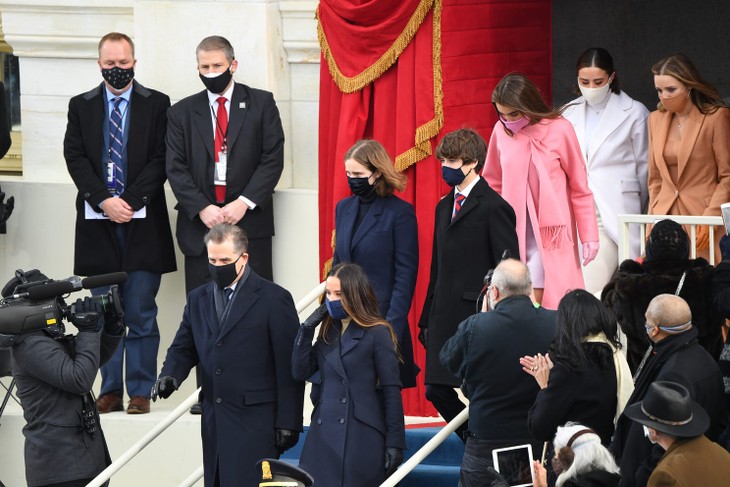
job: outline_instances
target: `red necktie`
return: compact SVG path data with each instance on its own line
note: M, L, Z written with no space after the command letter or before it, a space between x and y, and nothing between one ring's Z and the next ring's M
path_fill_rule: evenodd
M457 193L455 197L452 218L453 219L459 211L460 210L463 203L466 198L466 196L461 193Z
M214 148L214 156L216 164L219 160L219 154L224 146L226 145L226 141L228 122L228 115L225 108L226 98L220 96L217 100L218 104L216 119L216 124ZM226 185L215 185L215 190L216 198L218 203L224 203L226 194Z

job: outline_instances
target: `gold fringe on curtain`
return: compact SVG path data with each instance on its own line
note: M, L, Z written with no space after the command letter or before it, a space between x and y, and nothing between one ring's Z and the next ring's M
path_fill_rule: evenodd
M399 56L412 40L426 16L435 2L440 4L440 0L421 0L413 15L401 33L385 53L374 63L355 76L351 77L345 76L340 70L328 44L326 36L319 19L319 6L316 11L318 38L322 52L327 63L332 78L343 93L352 93L361 89L378 78L396 62Z
M433 51L434 93L434 118L416 129L415 140L415 146L395 157L395 166L398 171L402 172L415 163L426 158L432 154L432 148L430 140L436 137L444 123L442 78L441 55L441 22L442 0L434 0L433 11Z

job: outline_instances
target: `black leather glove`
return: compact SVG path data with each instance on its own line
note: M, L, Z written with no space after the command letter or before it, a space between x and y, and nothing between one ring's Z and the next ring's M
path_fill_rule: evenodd
M174 377L168 376L161 376L155 383L152 388L150 395L153 402L155 402L158 396L163 399L167 399L174 391L178 389L179 385L177 381Z
M298 441L299 437L299 432L297 431L285 429L276 429L276 434L275 441L277 450L282 453L296 445Z
M327 308L325 303L323 303L300 325L307 328L315 329L323 320L327 316L328 312Z
M721 255L723 260L727 260L730 259L730 239L727 235L723 235L720 241L720 245Z
M14 207L14 197L11 196L7 201L3 203L5 197L5 193L0 191L0 234L6 234L6 222L12 214Z
M82 300L78 298L72 306L70 320L80 332L96 332L99 315L99 305L89 297L87 297Z
M386 447L385 456L385 474L386 478L390 477L396 470L399 465L403 462L403 453L401 449L392 447Z
M427 348L428 334L428 328L420 328L420 329L419 333L417 337L420 343L422 344L424 348Z
M125 328L123 320L123 315L121 316L116 315L116 313L112 312L108 312L104 314L104 329L105 333L115 336L123 335L125 331Z

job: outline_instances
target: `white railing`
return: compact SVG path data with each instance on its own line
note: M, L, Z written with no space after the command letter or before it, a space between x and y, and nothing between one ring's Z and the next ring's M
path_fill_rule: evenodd
M197 402L200 389L197 389L165 418L126 451L89 483L86 487L100 487L147 446L180 417L188 411L191 406ZM296 309L298 314L311 305L324 291L325 284L322 282L310 291L303 299L296 303ZM203 468L201 467L184 480L181 486L189 487L196 483L203 475Z
M721 216L689 216L667 215L652 215L620 214L618 217L618 236L619 240L618 251L618 258L619 264L627 259L638 257L630 255L630 225L640 225L640 246L642 255L645 249L646 233L646 227L663 219L670 219L680 224L689 226L690 250L690 258L696 258L696 225L723 226L723 221ZM715 243L714 232L709 232L709 260L711 264L715 265Z
M384 482L379 487L393 487L408 474L456 430L460 426L469 418L469 408L467 407L443 428L402 465Z

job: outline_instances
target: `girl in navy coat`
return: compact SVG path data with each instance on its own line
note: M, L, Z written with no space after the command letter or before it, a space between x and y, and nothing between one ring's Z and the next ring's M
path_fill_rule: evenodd
M398 365L397 340L392 328L379 314L374 292L363 270L355 264L345 263L334 266L326 280L326 301L301 326L295 341L292 362L293 377L303 381L318 371L321 377L321 390L314 408L309 429L300 460L300 466L314 478L316 486L368 487L380 485L402 462L405 444L404 423ZM312 344L315 328L323 321L316 343Z
M418 262L418 237L416 216L413 206L392 194L397 190L402 192L405 188L407 179L404 174L397 172L391 159L383 146L375 140L359 140L346 152L344 163L349 186L354 195L339 201L336 207L335 224L336 230L333 266L341 262L353 262L362 267L374 290L380 314L391 324L396 334L402 359L400 363L400 378L403 388L415 387L418 368L414 363L411 337L408 319L416 282Z

